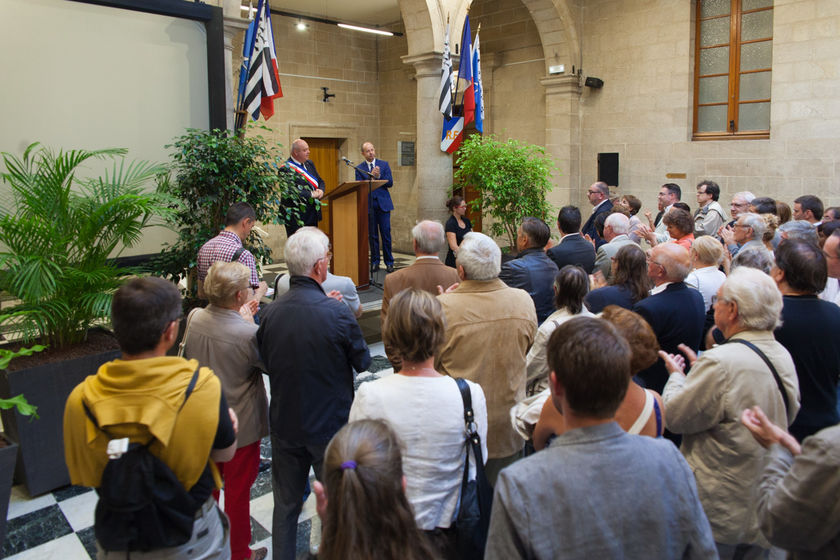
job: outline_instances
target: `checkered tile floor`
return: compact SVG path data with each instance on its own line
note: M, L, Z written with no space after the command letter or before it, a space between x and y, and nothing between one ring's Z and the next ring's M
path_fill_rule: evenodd
M92 525L97 497L93 489L71 486L34 498L29 496L23 486L14 486L9 507L6 538L0 551L0 557L12 560L86 560L95 558L95 539ZM379 338L379 309L381 305L381 289L374 287L359 293L365 312L360 320L374 360L369 370L357 375L355 386L393 373ZM260 474L251 491L251 521L254 547L266 546L271 550L271 526L273 503L270 471ZM320 543L320 521L315 512L314 495L310 495L304 505L298 524L298 553L304 552ZM270 286L276 274L288 271L282 262L264 267L263 273ZM395 254L395 268L401 268L414 262L414 255ZM268 438L262 442L262 456L270 457ZM385 273L384 268L373 276L378 283L384 282Z

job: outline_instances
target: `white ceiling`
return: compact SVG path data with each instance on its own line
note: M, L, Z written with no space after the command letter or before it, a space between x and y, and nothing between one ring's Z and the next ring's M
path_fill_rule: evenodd
M370 26L378 25L383 26L401 21L401 17L397 0L363 0L359 1L343 0L270 0L271 9L324 18L333 20Z

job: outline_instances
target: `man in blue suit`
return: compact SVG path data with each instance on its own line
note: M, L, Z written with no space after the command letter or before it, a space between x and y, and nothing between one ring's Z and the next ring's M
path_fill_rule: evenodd
M291 156L287 161L287 166L280 171L293 172L295 177L295 185L298 190L298 195L305 205L300 217L304 224L291 223L285 225L287 237L291 237L300 227L307 226L317 227L317 222L322 218L319 200L324 196L325 184L318 174L314 164L309 158L310 150L307 142L301 139L297 139L292 142Z
M387 272L394 272L394 261L392 252L390 222L390 213L394 208L389 190L393 185L392 173L388 162L380 159L376 159L375 147L371 142L364 142L361 147L361 152L365 160L355 168L355 180L360 181L371 179L388 181L383 186L371 192L369 199L368 217L369 221L369 239L371 255L370 260L371 272L379 271L380 253L380 235L381 237L382 251Z
M648 260L648 275L655 285L650 296L636 303L633 310L640 315L649 323L657 337L661 349L668 353L676 354L680 352L678 346L683 343L697 353L702 338L705 315L703 298L700 292L688 286L684 281L690 270L689 253L685 248L674 243L663 243L652 248ZM636 374L646 387L661 393L669 377L664 361L660 357L655 364Z
M589 202L594 207L591 215L586 222L580 232L595 242L596 249L607 242L597 232L595 225L595 220L598 215L602 213L607 213L612 210L613 205L609 197L610 195L609 186L605 183L600 181L592 184L588 189L587 194Z

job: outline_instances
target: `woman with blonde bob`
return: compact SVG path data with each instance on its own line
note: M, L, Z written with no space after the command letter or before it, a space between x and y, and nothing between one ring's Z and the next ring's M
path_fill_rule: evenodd
M238 262L216 262L210 268L204 283L204 291L210 302L210 306L199 310L189 319L185 340L184 356L190 359L196 359L203 365L210 367L221 380L224 397L238 418L237 450L231 462L216 464L225 481L225 511L230 519L231 531L231 559L236 560L265 558L268 549L262 548L252 551L249 547L251 536L250 513L250 489L257 477L260 458L260 439L268 435L268 405L256 339L257 327L246 304L250 299L250 268Z
M456 515L466 457L464 411L460 392L454 379L439 373L434 369L434 358L445 339L445 325L441 305L430 293L412 288L399 292L391 302L384 324L383 341L404 363L399 373L359 386L350 413L350 421L371 418L386 420L405 444L403 458L407 483L406 494L413 508L417 526L426 533L433 545L443 557L450 558L455 556L453 520ZM487 411L484 393L479 385L468 381L477 429L481 438L482 456L486 458ZM474 461L470 460L470 471L474 471Z
M697 289L703 296L706 312L710 309L713 297L716 295L717 291L726 279L726 275L718 269L724 257L724 250L722 244L712 236L701 236L695 240L690 251L690 259L693 269L685 279L685 283L691 287Z
M415 524L412 510L404 492L406 480L403 474L400 441L388 424L379 420L360 420L346 425L337 432L326 448L323 467L323 483L315 481L314 486L318 513L322 521L322 536L317 558L321 560L370 559L393 560L424 560L437 558Z

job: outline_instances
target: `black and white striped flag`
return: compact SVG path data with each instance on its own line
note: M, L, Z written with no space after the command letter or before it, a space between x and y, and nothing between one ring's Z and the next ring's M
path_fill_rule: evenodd
M447 23L444 41L444 48L442 62L441 78L439 98L439 110L446 118L452 118L452 65L450 57L449 38L449 24Z
M244 107L254 120L258 120L260 112L266 120L274 115L274 99L283 96L280 84L273 34L270 22L270 12L267 0L260 0L258 10L255 18L253 31L255 35L248 67L248 78L245 93Z

